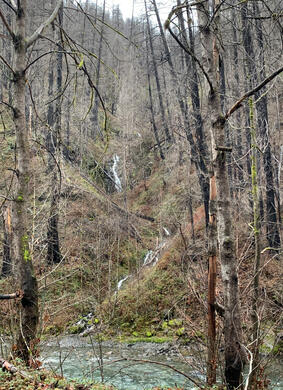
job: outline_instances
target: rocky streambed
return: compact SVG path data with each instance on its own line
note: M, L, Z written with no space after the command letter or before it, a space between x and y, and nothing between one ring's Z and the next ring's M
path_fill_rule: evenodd
M187 389L197 388L196 384L205 382L205 361L204 348L199 342L187 347L182 347L172 343L164 343L160 344L143 342L137 343L121 343L109 341L98 343L89 337L83 337L76 335L50 339L41 346L42 354L41 358L45 367L69 378L79 378L86 381L103 382L113 385L120 390L136 390L149 389L155 386L166 387L178 386ZM278 359L272 362L271 370L272 389L281 389L282 381L280 377L280 367L282 362Z

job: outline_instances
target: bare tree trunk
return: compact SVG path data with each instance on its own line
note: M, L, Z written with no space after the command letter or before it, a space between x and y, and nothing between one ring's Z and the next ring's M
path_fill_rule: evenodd
M236 185L237 186L236 191L236 196L238 196L243 188L244 182L244 178L243 173L244 167L241 160L242 154L243 154L242 149L242 129L240 128L241 120L241 114L239 109L236 114L236 123L238 124L238 128L234 140L234 144L236 148L235 152L238 161L237 166L234 167L235 171ZM232 56L233 60L235 83L235 96L240 96L239 85L240 85L239 68L239 60L237 38L238 40L236 25L235 27L236 20L236 13L234 8L232 8L232 17L235 21L233 24L233 40L234 42L232 50L233 52Z
M96 137L98 133L102 136L102 133L100 129L99 122L98 112L99 104L99 96L97 92L95 92L94 106L93 109L93 128L92 137ZM100 77L101 60L102 52L103 36L104 30L104 26L102 23L102 27L100 33L99 45L98 54L98 60L96 72L96 88L99 89ZM104 22L105 14L105 0L104 0L103 5L102 22Z
M255 96L258 101L256 105L258 127L262 138L263 164L265 176L266 194L266 217L267 221L266 225L268 245L272 248L280 248L280 237L278 228L275 204L274 176L273 171L273 166L271 156L271 148L268 133L268 121L267 98L266 94L263 94L259 100L259 98L263 91L258 91ZM253 44L254 40L251 34L251 27L248 21L248 4L243 2L241 11L243 28L243 41L246 59L245 60L246 64L245 77L249 82L249 87L252 88L258 83L259 78L256 64L254 62L255 57ZM260 78L265 80L265 67L262 47L263 43L263 37L261 23L256 21L257 35L259 46L261 48L259 60L260 64ZM258 6L254 4L256 15L260 14Z
M148 88L150 104L151 117L151 121L155 138L159 150L160 158L164 160L165 158L160 141L157 128L156 126L154 110L152 93L151 82L149 64L149 56L148 39L146 39L146 58L147 70Z
M186 136L190 146L190 152L192 156L192 160L197 170L198 179L203 199L205 211L206 225L208 227L209 215L209 179L207 166L206 162L209 158L208 148L206 142L205 144L203 129L203 122L200 113L197 98L199 97L198 92L198 85L196 80L191 77L191 92L193 104L193 116L195 120L196 128L196 136L198 143L195 142L192 132L190 122L187 103L185 98L182 97L182 93L180 87L180 83L176 73L167 41L164 32L155 0L152 0L159 28L160 34L163 44L166 58L168 62L173 82L176 88L177 88L176 95L184 124ZM184 60L189 64L188 59ZM188 57L187 52L184 56ZM192 67L195 65L193 62ZM199 150L202 153L198 153Z
M9 205L5 205L3 208L3 261L2 268L1 277L6 277L11 275L12 271L12 260L11 256L12 240L12 230L11 213L11 209Z
M216 325L215 312L216 290L217 260L217 242L216 205L216 189L215 176L212 176L210 180L210 205L209 210L210 214L209 225L209 247L208 251L209 253L208 276L208 343L207 366L207 384L211 386L216 383L217 356L216 353Z
M31 174L29 135L27 124L26 110L26 97L25 93L26 81L27 49L39 38L43 30L55 19L60 6L63 0L58 0L55 8L51 15L37 29L30 37L26 36L27 0L18 0L15 6L16 26L14 32L5 20L6 27L13 40L15 61L13 72L14 95L13 108L13 119L15 127L17 157L15 175L17 180L14 199L12 208L13 232L13 253L21 288L21 306L19 322L19 331L14 354L24 360L26 364L30 363L36 348L36 333L39 316L38 309L38 287L33 265L29 244L30 243L29 218L28 212ZM2 15L2 21L6 17Z
M209 63L208 73L212 87L210 90L208 98L208 106L210 110L213 163L215 175L217 198L217 210L218 222L217 226L224 296L225 315L224 322L225 356L225 377L228 389L233 389L238 387L241 382L241 376L245 360L245 355L242 348L242 335L239 300L238 281L237 261L235 257L232 216L228 173L226 159L227 149L225 145L225 119L222 113L221 104L220 65L221 67L220 52L218 47L217 34L220 22L218 14L214 15L213 26L213 33L211 28L207 28L210 21L210 11L207 6L200 5L199 11L200 29L202 31L203 41L205 49L206 63ZM216 0L214 5L216 9L220 1Z
M29 187L31 177L30 168L30 149L26 122L25 107L25 94L26 76L25 72L26 60L25 24L26 22L26 0L21 0L18 4L16 20L16 33L17 39L14 44L15 54L14 97L14 122L16 130L17 164L17 187L15 199L13 206L14 236L14 242L15 262L17 266L23 294L21 301L20 322L20 328L16 347L15 354L23 359L28 364L33 352L39 315L38 314L38 288L29 247L28 212L28 205L30 192Z
M52 107L53 118L50 118L52 124L54 125L50 132L51 140L50 146L52 155L50 158L50 167L52 172L51 177L51 200L48 223L47 230L47 262L50 264L58 264L61 260L61 254L60 250L58 226L59 218L60 185L60 181L57 164L60 157L60 152L59 148L61 128L62 102L62 97L58 97L55 106L55 111ZM62 60L63 58L61 45L59 45L59 53L57 53L56 64L56 93L60 94L62 87L62 69L63 65ZM58 14L58 23L59 27L63 27L63 5L61 5ZM53 83L54 71L52 70L49 76L49 84L52 94ZM54 31L55 39L56 42L61 42L61 33L59 28L58 31ZM50 107L54 105L51 103L48 109L48 115ZM58 159L55 165L54 159Z
M146 0L144 0L146 16L147 24L147 28L149 40L149 44L151 52L152 58L152 62L153 68L156 84L158 96L161 115L162 121L162 123L167 141L169 141L170 142L172 137L170 133L165 115L165 111L164 107L163 98L161 91L161 87L160 82L157 66L154 49L153 44L152 34L151 31L149 18L148 13Z
M266 88L255 96L255 98L260 98L256 106L257 111L258 125L260 132L262 142L263 162L265 176L266 194L266 213L267 221L266 225L267 233L267 238L269 246L276 249L281 247L279 230L278 227L275 203L276 194L274 182L274 178L273 163L271 153L271 146L269 137L268 120L267 95L264 92ZM263 80L266 78L264 53L263 44L263 38L262 23L258 20L255 21L258 44L260 49L259 52L259 70L260 79ZM254 3L253 6L255 15L260 15L260 10L258 4Z
M258 310L259 287L260 259L261 261L260 248L260 237L259 214L258 184L257 179L257 142L256 131L254 123L254 106L253 99L250 97L250 116L252 147L251 165L252 171L252 186L253 208L253 227L255 250L254 266L253 285L252 314L251 316L253 325L252 336L252 349L253 353L252 372L250 382L252 385L256 385L257 374L259 367L259 348L261 340L260 339L260 320Z

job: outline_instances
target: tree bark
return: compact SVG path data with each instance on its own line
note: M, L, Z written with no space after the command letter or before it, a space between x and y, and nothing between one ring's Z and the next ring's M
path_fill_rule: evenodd
M267 221L266 225L267 233L267 238L269 246L276 249L281 247L275 203L276 193L274 182L274 176L273 163L271 153L271 146L269 137L268 118L267 96L265 93L265 87L254 97L259 99L256 105L257 115L257 120L259 131L260 131L263 156L263 163L265 176L266 194L266 213ZM263 38L262 23L258 20L255 21L257 39L259 48L259 65L256 63L260 70L259 73L261 81L266 78L264 53L263 44ZM255 3L253 6L255 15L260 16L260 11L259 6Z
M265 93L260 97L263 88L261 88L254 94L257 101L256 107L257 115L257 121L261 137L262 138L263 164L265 176L266 196L266 217L267 221L266 226L268 244L272 248L280 248L280 237L278 228L275 204L275 195L274 182L273 167L271 155L271 148L268 133L268 120L267 97ZM266 77L264 60L262 47L263 43L263 35L260 21L256 21L256 29L258 43L261 50L259 59L260 65L260 71L258 75L257 65L254 62L255 56L252 36L251 31L251 27L248 21L248 15L249 11L247 3L243 3L241 11L242 19L243 42L245 51L245 78L248 82L251 89L258 83L259 77L264 80ZM258 6L254 4L256 15L260 14ZM250 143L250 133L247 136ZM249 117L248 112L246 117Z
M161 92L161 88L159 76L157 66L155 55L151 30L147 7L147 3L146 0L144 0L147 24L147 28L149 40L149 46L151 51L153 68L156 84L157 90L160 109L162 121L162 123L167 141L170 142L172 137L171 136L166 119L164 106L162 93Z
M149 97L151 116L151 121L153 129L154 134L159 151L160 157L164 160L165 158L160 141L156 124L154 110L152 93L151 82L149 64L149 56L148 39L146 39L146 57L147 71L148 87Z
M30 169L30 147L29 143L26 113L26 94L25 96L26 76L27 48L33 44L40 36L45 28L55 19L63 0L58 0L53 12L38 28L30 37L26 37L27 1L23 0L17 2L15 9L16 19L16 32L11 34L13 39L15 64L14 63L13 79L14 89L13 114L16 136L16 142L17 158L15 171L17 180L15 195L12 208L13 222L13 242L14 258L20 283L22 293L21 298L21 306L19 322L19 331L14 354L24 360L27 365L30 363L36 348L36 331L39 318L38 309L38 287L29 246L29 221L28 208L29 202L31 174Z
M257 147L256 145L257 141L254 117L254 105L253 100L251 97L249 102L250 108L250 118L252 146L251 164L252 172L252 187L253 209L253 229L255 249L254 264L253 285L252 314L251 316L253 325L252 334L252 348L253 354L252 371L250 381L251 385L256 385L257 374L259 367L259 348L261 340L260 339L260 320L258 310L260 262L261 258L260 249L260 236L259 213L258 183L257 180Z
M216 345L216 324L215 313L216 291L217 259L217 235L216 212L216 189L215 176L212 176L210 180L210 206L209 211L210 215L209 222L209 247L208 252L209 252L208 275L208 345L207 368L207 384L211 386L216 383L216 370L217 366Z
M95 90L95 96L93 110L93 126L92 137L95 138L99 133L102 138L103 138L102 132L101 132L99 124L98 110L99 108L99 96L97 92ZM102 55L103 33L104 35L104 25L102 24L99 41L98 56L98 61L96 71L96 86L97 90L99 89L100 77L101 59ZM105 14L105 0L104 0L103 5L102 18L102 22L103 23L104 22Z
M11 275L12 273L12 255L11 251L12 247L12 228L11 213L11 209L10 205L5 205L3 208L3 261L2 268L1 277L6 277Z
M215 14L212 22L213 28L213 33L211 27L207 27L210 23L210 11L207 4L198 6L199 11L200 29L202 33L204 47L206 48L204 54L207 65L209 63L208 73L213 90L209 91L208 102L208 106L210 110L211 122L211 133L213 160L213 165L215 176L217 199L217 227L223 286L225 315L224 319L225 361L225 377L228 390L236 388L240 385L242 372L245 361L245 357L242 346L242 335L239 300L238 281L237 261L235 257L232 216L228 172L226 160L226 155L229 149L225 147L225 125L226 121L223 115L221 105L221 84L220 69L221 63L220 58L221 54L218 46L217 35L220 24L219 13ZM215 9L219 5L219 1L216 0L214 4Z
M51 199L47 231L47 262L50 264L58 264L62 258L60 250L59 235L58 227L59 217L60 187L60 179L57 165L58 161L55 165L54 158L59 159L60 157L60 152L59 145L61 129L62 101L62 98L61 96L57 98L55 105L55 110L52 108L53 118L49 118L52 120L53 128L50 129L51 143L50 147L53 148L49 151L53 154L50 157L51 181ZM62 88L62 79L63 57L61 44L59 44L59 53L57 53L56 64L56 93L60 95ZM55 40L57 42L62 42L60 28L63 28L63 4L61 4L58 13L58 23L59 27L58 31L54 30ZM53 83L54 71L52 70L49 79L49 84L52 90L53 88ZM53 106L52 102L49 106Z
M26 52L27 48L25 40L25 33L26 13L27 9L26 4L26 0L22 0L19 4L17 9L16 24L16 38L14 42L15 57L14 94L14 122L16 130L17 164L17 187L15 199L13 206L14 236L14 240L15 262L17 266L23 294L21 301L20 326L16 347L15 354L22 359L28 364L33 352L33 343L36 337L36 331L39 317L38 312L38 288L29 247L29 225L28 206L30 190L29 185L31 176L30 171L30 149L28 137L28 131L26 123L25 108L26 103L25 96L26 74L25 75L26 59Z
M206 226L208 226L209 218L209 177L207 165L207 161L209 158L208 148L204 139L203 126L203 121L199 109L200 107L198 99L199 97L197 79L193 80L191 76L191 85L190 83L193 108L193 117L195 120L194 124L196 125L196 138L198 142L195 141L192 131L189 117L188 106L185 98L182 97L182 94L179 81L174 66L171 55L161 23L155 0L153 0L153 3L160 31L161 36L173 81L177 89L176 94L178 103L182 116L184 124L186 137L189 143L190 147L191 158L196 167L200 187L202 194L204 204L205 212ZM192 60L192 74L196 77L194 71L196 70L195 61ZM189 53L184 53L187 58ZM190 63L186 60L185 60L186 64ZM185 96L188 94L186 89Z

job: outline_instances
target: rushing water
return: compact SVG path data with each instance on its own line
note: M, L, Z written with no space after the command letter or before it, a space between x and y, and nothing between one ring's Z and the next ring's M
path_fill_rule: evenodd
M118 361L123 358L136 359L151 360L167 364L193 377L198 382L204 379L200 374L188 369L187 365L175 356L171 356L167 344L164 347L161 343L156 346L150 343L125 344L103 343L103 375L99 369L99 348L97 343L91 344L89 339L75 336L49 342L43 347L42 358L44 362L44 366L57 372L61 373L60 364L61 364L64 376L71 378L78 378L93 381L101 382L103 377L105 383L114 385L120 390L138 390L149 389L155 386L173 386L177 385L187 389L191 389L195 387L187 378L167 367L149 363L142 363L127 361Z
M150 343L123 344L108 342L103 343L102 349L103 357L103 373L99 369L99 347L97 343L92 344L88 338L83 338L79 336L67 336L60 339L50 341L43 346L42 358L46 367L59 373L61 372L60 365L64 376L71 378L78 378L90 381L101 382L103 377L105 383L114 385L120 390L140 390L149 389L155 386L171 387L176 385L186 390L196 388L196 386L186 378L180 374L167 367L149 363L142 363L127 361L121 361L121 358L150 360L167 364L187 374L198 382L204 381L205 377L195 368L181 360L181 357L171 351L167 344L160 344L154 345ZM272 366L272 371L270 375L272 382L271 389L276 390L282 389L282 377L280 380L280 362L278 359ZM191 364L194 359L190 359Z
M118 192L121 192L122 190L122 186L120 178L119 178L117 170L119 161L120 159L118 155L114 155L113 160L113 165L111 169L114 176L115 187Z

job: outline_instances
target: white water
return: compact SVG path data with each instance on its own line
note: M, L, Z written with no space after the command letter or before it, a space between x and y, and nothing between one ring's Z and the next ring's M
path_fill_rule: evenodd
M158 260L159 262L160 254L161 250L165 247L166 243L166 240L164 240L157 246L155 250L148 250L148 251L144 257L143 262L141 266L141 270L144 267L152 267L157 264ZM115 294L117 294L120 289L121 289L123 284L128 278L132 277L132 275L128 275L120 280L117 285L117 290L116 288Z
M118 192L121 192L122 190L121 180L120 179L118 175L117 170L118 164L120 159L118 155L116 153L113 157L113 165L111 169L114 176L115 187Z
M143 265L141 266L145 266L147 265L151 262L152 258L152 254L153 254L152 250L149 250L145 256L143 261Z
M165 233L166 236L170 236L170 234L169 230L165 227L163 227L163 229Z
M182 361L178 357L175 353L170 354L170 345L166 344L162 345L156 345L149 343L139 343L129 346L125 343L117 344L110 342L102 342L103 359L102 363L105 383L109 385L113 385L120 390L139 390L150 389L156 386L165 387L172 387L176 384L187 390L193 389L193 386L182 376L167 367L163 367L155 364L136 364L133 362L126 362L120 361L122 357L146 359L157 361L169 364L184 372L188 372L198 380L206 380L197 372L196 374ZM78 336L68 337L64 339L51 341L41 348L42 352L41 357L45 367L60 372L60 366L61 364L64 376L71 379L78 378L90 381L101 381L100 372L98 368L99 364L97 358L100 353L99 345L94 340L90 343L89 339Z
M118 292L121 288L124 282L128 279L130 275L129 275L125 277L119 281L117 285L117 289L116 292Z
M107 384L112 384L120 390L140 390L149 389L155 386L166 387L172 387L176 385L186 390L192 390L197 388L190 382L168 367L151 364L131 364L130 361L122 362L119 360L123 357L138 359L144 359L162 362L170 365L188 374L199 382L205 383L205 378L201 371L196 370L200 363L201 370L205 365L205 352L201 344L193 344L188 348L184 358L180 358L180 352L170 354L172 345L164 344L139 343L133 344L106 342L102 342L104 379ZM56 371L60 374L60 366L61 364L64 376L71 379L76 378L92 381L101 381L100 372L98 368L97 356L99 356L100 350L99 344L86 338L75 335L51 339L41 346L41 358L45 367ZM282 390L282 385L281 372L282 362L280 358L270 361L267 370L267 376L271 381L270 388L274 390ZM195 363L191 367L190 362Z

